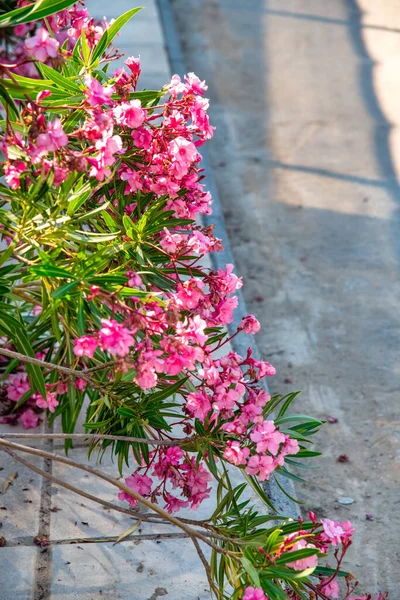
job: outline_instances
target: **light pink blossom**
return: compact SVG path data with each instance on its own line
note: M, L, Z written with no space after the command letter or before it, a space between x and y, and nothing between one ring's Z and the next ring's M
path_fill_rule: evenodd
M210 399L206 393L199 391L195 391L197 392L190 393L187 398L186 405L187 410L196 418L203 422L204 422L205 418L211 409L211 404Z
M57 55L59 46L59 42L51 36L47 30L41 27L37 29L35 35L25 40L24 44L27 51L30 54L37 60L41 62L46 62L48 58L55 58Z
M123 357L129 353L130 347L134 345L135 341L130 332L123 325L112 319L101 319L102 328L99 331L99 343L102 349L108 351L111 355Z
M57 118L47 124L47 131L38 135L37 140L37 146L41 154L46 154L49 152L54 152L60 148L66 146L68 143L68 136L64 132L59 118Z
M242 330L247 334L253 334L257 333L260 329L260 324L259 322L254 315L250 314L242 319L241 323L239 327Z

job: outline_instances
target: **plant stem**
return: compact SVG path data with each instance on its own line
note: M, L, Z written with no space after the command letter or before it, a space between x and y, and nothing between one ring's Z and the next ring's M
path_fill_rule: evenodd
M90 434L86 433L76 434L52 433L0 433L0 439L81 439L85 439L125 441L136 443L145 443L156 446L167 446L169 447L180 446L194 441L198 437L188 437L180 439L172 440L141 438L126 436L120 436L105 434Z

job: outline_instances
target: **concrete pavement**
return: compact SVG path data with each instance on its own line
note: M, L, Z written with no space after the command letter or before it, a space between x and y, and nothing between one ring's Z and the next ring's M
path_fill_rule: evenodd
M400 163L399 122L400 6L397 0L361 0L252 0L171 0L187 65L208 82L212 123L218 127L209 152L231 239L237 270L244 278L244 292L248 308L260 318L263 330L257 337L262 352L278 369L278 376L270 384L272 393L303 390L296 411L322 417L335 416L339 422L327 425L316 446L324 453L319 470L299 473L310 483L296 486L305 508L339 520L351 519L357 530L346 566L359 576L364 593L387 589L397 599L400 590L397 569L399 563L398 528L392 522L399 509L400 475L400 420L399 411L400 365L399 193L398 178ZM345 506L337 503L340 496L352 497L353 503ZM337 461L345 453L349 460Z

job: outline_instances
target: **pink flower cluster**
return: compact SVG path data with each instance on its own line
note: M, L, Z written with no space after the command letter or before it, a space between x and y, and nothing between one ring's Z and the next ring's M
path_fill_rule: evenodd
M211 489L208 485L211 479L211 475L206 470L201 462L197 465L194 457L189 457L180 447L171 447L152 453L152 474L162 482L153 488L153 480L146 474L139 474L139 470L149 471L149 467L145 465L141 467L131 476L125 479L126 485L139 494L146 497L151 497L152 501L157 501L157 497L162 497L165 503L165 509L172 513L179 511L182 507L189 507L195 510L204 499L208 498ZM118 496L120 500L127 500L131 506L137 506L137 500L123 490Z

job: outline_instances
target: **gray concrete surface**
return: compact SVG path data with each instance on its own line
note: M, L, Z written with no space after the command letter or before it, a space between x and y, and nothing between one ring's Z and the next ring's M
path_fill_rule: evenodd
M269 384L273 393L302 389L297 411L321 417L334 416L339 422L326 426L316 445L324 453L319 470L306 472L308 486L296 486L305 508L339 520L351 519L357 530L346 566L356 572L362 583L360 591L389 590L394 598L399 597L399 528L394 516L399 513L400 469L400 427L399 406L400 372L399 190L397 180L399 161L399 125L400 2L364 0L361 6L351 0L189 0L171 0L187 65L209 84L210 113L217 130L209 150L239 273L244 276L244 292L248 307L263 321L258 343L263 353L278 369L278 376ZM350 496L355 503L344 507L337 502L339 496ZM336 462L341 454L348 454L348 462ZM366 520L366 513L373 514L373 521Z

